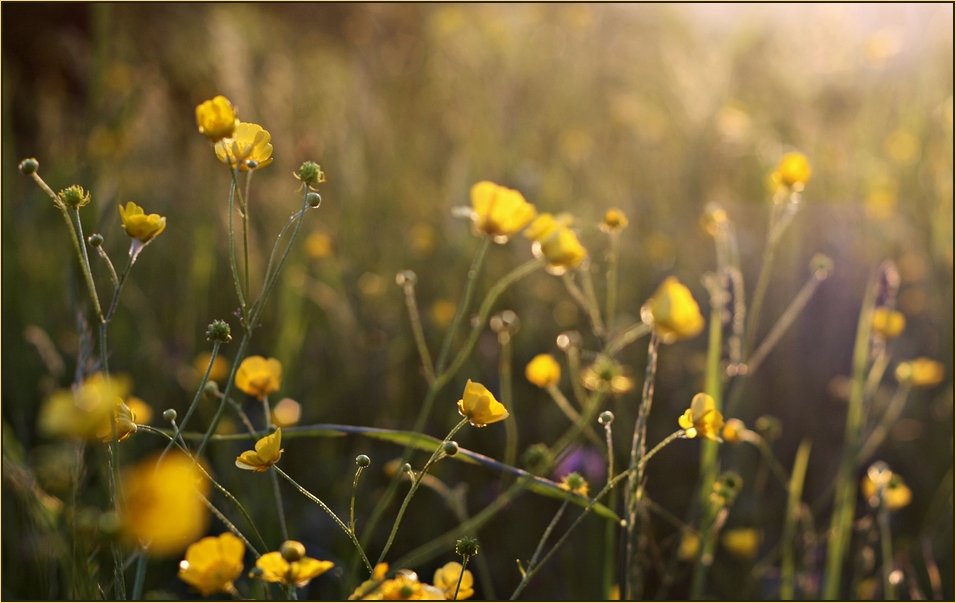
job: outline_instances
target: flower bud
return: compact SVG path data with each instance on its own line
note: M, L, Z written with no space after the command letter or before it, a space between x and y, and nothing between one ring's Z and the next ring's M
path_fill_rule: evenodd
M34 174L38 169L39 165L38 161L34 158L29 158L21 161L19 167L21 173L28 176Z
M253 159L248 159L245 163L246 167L250 170L254 170L255 169L259 166L259 162Z
M627 227L628 223L627 217L625 215L620 209L613 208L606 211L604 219L600 227L602 231L609 233L612 232L618 232Z
M91 199L91 195L78 185L73 185L58 192L58 196L63 203L69 207L78 208L87 205Z
M260 567L256 566L249 571L248 577L252 579L260 579L264 572Z
M446 455L451 457L457 455L459 451L459 447L457 443L453 441L448 441L443 444L443 450Z
M401 467L401 472L404 473L413 473L413 470L411 464L406 462Z
M409 286L414 286L417 281L417 277L416 273L410 270L404 270L397 273L395 279L397 284L402 287Z
M599 416L599 423L603 425L609 425L613 423L615 417L612 411L603 411Z
M227 343L232 340L230 326L225 321L219 320L215 320L207 327L207 340L222 343Z
M315 192L309 192L306 197L306 200L312 208L319 208L322 202L322 198L320 194Z
M100 233L96 233L91 235L88 239L89 244L93 247L96 248L100 247L104 242L104 238Z
M760 417L755 421L754 425L758 433L768 442L772 442L779 438L782 433L782 425L779 419L769 415L765 415Z
M476 538L470 536L466 536L456 541L456 553L463 557L472 557L478 554L479 548L478 542Z
M363 468L370 466L370 458L366 455L363 454L356 457L355 461L358 466Z
M109 511L100 515L98 525L100 531L109 536L116 534L119 530L121 526L120 520L116 513Z
M325 175L321 170L319 165L311 161L305 161L300 167L297 178L309 185L319 183L325 181Z
M163 420L170 422L174 421L177 417L177 411L171 408L164 411L163 416Z
M218 385L215 381L209 380L205 385L203 389L204 394L208 397L214 397L219 394L219 390Z
M296 541L288 540L283 543L280 548L281 557L290 563L298 561L304 557L306 553L305 546L301 543Z
M731 418L725 424L721 434L724 441L736 445L742 441L741 435L746 429L744 422L739 419Z

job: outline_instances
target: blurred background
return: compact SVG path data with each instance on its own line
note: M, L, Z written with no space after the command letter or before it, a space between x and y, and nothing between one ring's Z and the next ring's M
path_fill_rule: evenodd
M18 598L62 598L51 559L62 553L64 531L36 521L8 471L8 458L52 496L67 497L69 446L38 436L35 417L45 397L73 381L78 351L88 345L89 300L61 217L39 187L16 172L20 158L35 157L53 190L81 183L94 199L82 212L85 233L100 232L116 264L129 246L115 206L130 201L168 217L167 229L138 260L110 329L111 369L131 375L135 394L151 405L157 427L166 407L185 413L200 376L206 324L224 318L239 330L228 262L227 209L229 174L195 126L195 105L220 93L272 135L275 162L255 174L251 205L253 282L262 275L275 235L301 203L293 173L304 160L318 161L327 175L321 210L309 214L249 351L278 358L285 368L281 395L299 403L299 424L336 423L411 429L426 390L395 272L414 269L426 336L434 355L459 298L478 241L451 208L467 204L470 185L486 179L520 190L540 211L574 213L602 300L606 237L597 227L606 209L618 206L631 220L621 239L619 325L637 321L640 306L667 275L688 284L707 316L708 297L700 278L715 265L713 242L699 221L707 202L721 203L735 224L748 296L760 267L772 194L767 177L785 151L803 151L814 165L803 207L779 247L758 338L767 333L810 275L807 263L818 251L834 259L835 270L748 385L738 416L748 423L769 413L783 424L773 452L788 470L801 438L814 439L804 499L814 502L833 480L841 454L853 338L866 280L883 260L895 260L903 280L898 303L908 328L893 344L893 362L925 355L946 365L944 384L915 392L879 453L913 490L913 503L893 516L896 550L928 594L926 542L942 574L943 597L953 598L953 6L948 4L692 5L3 4L2 19L3 595ZM591 351L600 347L561 280L540 272L507 291L496 308L516 311L522 327L514 339L515 405L522 450L537 442L552 443L568 423L545 393L523 380L524 365L537 353L558 354L556 336L577 329ZM373 457L358 505L359 527L388 481L379 469L401 449L351 436L332 440L289 440L285 469L338 510L346 510L355 454ZM753 572L780 538L785 491L774 483L754 488L755 450L739 453L745 486L727 525L761 527L765 536L757 558L741 560L719 550L709 591L718 598L774 597L775 570ZM558 502L527 493L479 534L495 591L478 588L477 598L507 596L520 579L514 558L528 559ZM538 577L524 594L531 599L599 599L604 524L591 517L551 564L561 581ZM653 444L677 428L676 419L702 385L706 336L663 348L648 439ZM648 493L661 506L684 518L696 486L699 443L675 442L649 465ZM285 501L293 537L305 542L310 555L348 566L349 544L323 512L290 490ZM425 432L440 437L457 422L456 403L466 378L497 385L497 340L488 330L458 379L443 390ZM393 559L457 524L436 494L421 492L400 532ZM638 386L612 402L619 459L627 457L646 356L646 342L638 342L619 356ZM256 477L228 469L241 446L219 445L209 452L218 476L275 535L275 512L255 495ZM446 460L435 471L450 486L467 483L469 512L476 513L496 496L499 475ZM532 253L519 236L490 250L478 293ZM149 573L146 589L155 595L190 596L170 559ZM460 445L500 459L505 435L494 427L460 434ZM674 527L656 517L653 536L665 563L676 542ZM143 433L122 446L126 462L160 445ZM309 586L309 597L340 597L340 581L323 577ZM105 510L94 475L82 504ZM102 297L110 285L103 262L91 257ZM455 555L451 552L418 572L425 578ZM866 559L852 557L846 571L866 574ZM662 597L687 597L678 569L678 583ZM878 398L893 395L892 365ZM201 407L193 427L211 418L215 408ZM830 521L827 503L816 517L818 528Z

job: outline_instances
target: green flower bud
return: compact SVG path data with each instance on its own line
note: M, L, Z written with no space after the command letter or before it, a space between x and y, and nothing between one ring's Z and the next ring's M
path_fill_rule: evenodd
M259 164L259 162L253 159L248 159L245 163L246 167L251 170L253 170L257 168Z
M218 385L215 381L209 380L205 385L203 389L204 394L208 397L214 397L219 394L219 390Z
M446 455L451 457L457 455L459 451L459 447L457 443L453 441L443 443L443 450Z
M250 571L247 576L251 579L260 579L264 572L262 569L255 565Z
M396 278L395 279L397 284L402 287L409 286L414 286L417 281L417 276L415 272L411 270L403 270L396 274Z
M309 192L306 197L306 200L312 208L319 208L322 202L322 198L320 194L315 192Z
M609 425L613 423L615 417L612 411L603 411L599 416L599 423L603 425Z
M355 462L360 467L368 467L370 464L370 458L366 455L363 454L356 457Z
M296 177L305 183L309 185L325 181L325 175L321 170L319 165L311 161L307 161L302 164Z
M174 421L177 417L177 411L171 408L164 411L163 416L163 420L170 422Z
M466 536L456 541L456 553L463 557L472 557L478 554L479 548L478 542L476 538L470 536Z
M21 173L28 176L34 174L38 169L39 165L38 161L34 158L29 158L21 161L19 167Z
M207 327L207 341L217 341L221 343L227 343L232 340L230 326L225 321L219 320L215 320Z
M412 466L408 463L407 462L402 465L401 470L404 473L408 473L412 474L413 472Z
M93 247L96 248L100 247L104 241L104 237L98 233L93 233L88 239L89 244Z
M67 206L77 208L87 205L91 199L91 195L78 185L73 185L59 192L58 196L63 203Z
M283 543L280 548L280 552L283 558L290 563L298 561L304 557L306 553L304 545L299 542L290 540Z

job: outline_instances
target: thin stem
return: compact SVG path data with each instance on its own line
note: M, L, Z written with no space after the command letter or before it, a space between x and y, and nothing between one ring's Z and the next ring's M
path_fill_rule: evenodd
M349 529L354 535L355 531L355 505L357 489L360 476L365 468L360 465L357 469L354 477L350 502L350 510Z
M900 383L881 420L862 446L857 457L857 466L863 464L878 448L883 442L888 434L891 427L896 423L906 404L911 385L905 381Z
M529 563L522 582L518 588L523 589L528 579L528 572L537 566L539 558L549 537L567 508L571 495L570 491L542 535Z
M275 503L277 508L280 525L280 528L284 541L289 540L289 534L286 520L284 515L283 502L277 474L272 471L272 480Z
M608 263L608 267L606 275L606 289L607 287L605 317L608 327L613 329L614 321L616 313L617 293L618 256L619 240L619 232L613 230L608 233L609 237L609 248L607 256Z
M499 379L501 402L505 407L509 414L505 421L505 437L506 441L503 460L506 465L516 465L518 441L518 426L512 398L512 347L510 343L511 336L506 327L498 335L499 346L500 350L499 357Z
M794 545L798 515L801 509L802 495L811 444L809 439L803 439L797 452L788 490L788 500L781 546L782 550L780 600L794 600L794 595L795 556Z
M99 255L106 263L110 273L110 277L115 291L119 286L118 277L113 264L107 253L103 248L101 244L100 246L95 247Z
M616 559L616 538L618 525L608 522L605 526L605 541L603 582L602 589L605 599L609 599L613 587L617 564ZM608 468L607 477L608 483L614 474L614 453L611 423L604 423L606 442L606 451L608 459ZM608 505L611 510L615 511L617 506L618 490L611 490L611 498Z
M198 403L203 394L205 385L207 382L219 350L221 343L219 340L213 342L213 347L210 355L210 359L205 372L192 402L189 407L182 421L176 431L175 436L166 447L157 462L157 464L162 461L165 456L175 443L175 440L180 438L190 418L198 406Z
M230 264L234 283L239 301L244 324L248 320L246 303L242 288L236 259L235 242L234 221L233 217L236 193L237 189L236 180L239 167L238 165L231 170L232 176L232 181L230 188L228 207L228 223L230 254ZM245 327L248 331L251 327L246 324Z
M880 535L882 563L883 596L885 600L898 600L896 587L891 578L894 562L893 558L892 543L889 512L884 499L885 495L885 485L881 485L878 494L880 502L877 513Z
M481 241L467 276L465 291L447 331L437 360L436 373L442 373L451 350L451 346L456 332L462 319L465 314L473 296L476 282L486 254L491 242L491 238L484 236Z
M412 329L417 349L421 360L427 383L430 385L435 381L435 375L431 357L428 349L424 334L419 311L417 305L415 294L414 282L410 279L403 277L402 287Z
M137 562L133 590L131 600L141 600L145 580L147 564L148 559L145 551L141 551L137 560Z
M241 341L227 381L223 392L221 401L213 418L202 439L195 455L196 460L201 457L210 439L215 432L224 410L235 379L235 375L241 362L244 357L245 352L251 338L251 331L246 330Z
M243 542L258 559L261 555L249 541L238 529L213 503L197 490L196 493L212 514L216 516L227 528L231 532L243 541Z
M603 353L608 356L614 356L625 347L642 337L649 334L652 330L651 326L643 322L639 322L626 329L606 345Z
M549 384L546 389L556 404L573 424L581 421L581 416L571 405L565 396L555 384ZM599 451L605 444L600 439L590 424L585 424L585 432L587 436ZM613 459L610 458L611 465L613 468ZM609 476L614 473L609 469ZM610 450L609 447L604 450Z
M76 242L82 253L80 258L82 271L92 298L98 315L102 318L102 314L98 297L93 279L86 247L86 243L83 231L78 207L74 207L73 212L76 222L76 233L74 233L77 238Z
M598 338L603 338L606 332L605 326L600 313L600 307L595 292L592 279L589 262L585 262L578 268L578 273L581 274L584 291L586 295L592 318L594 325L594 333Z
M575 282L571 272L565 272L562 276L562 280L570 294L587 314L593 330L596 336L603 337L604 333L604 329L599 310L598 309ZM582 277L588 283L590 278ZM583 268L580 272L584 274Z
M466 554L463 558L462 566L454 595L452 599L453 600L457 601L465 569L469 560L469 558Z
M580 356L580 349L575 343L571 342L566 347L565 351L569 367L569 373L572 377L571 379L572 389L575 398L579 406L583 409L586 405L588 397L582 381L579 376L581 375Z

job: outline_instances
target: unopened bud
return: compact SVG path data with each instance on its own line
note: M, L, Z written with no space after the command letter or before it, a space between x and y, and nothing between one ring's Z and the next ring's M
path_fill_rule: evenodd
M395 279L397 284L402 287L409 286L414 286L417 282L417 276L415 272L411 270L404 270L397 273Z
M171 408L164 411L163 415L163 419L168 422L175 421L177 417L177 411Z
M466 536L456 541L456 553L461 556L470 558L478 554L479 548L478 542L476 538L470 536Z
M79 185L73 185L58 192L58 196L63 203L69 207L78 208L87 205L91 199L91 194L86 191Z
M305 161L300 167L297 177L303 182L309 185L325 181L325 175L321 170L319 165L311 161Z
M96 248L100 247L104 242L104 238L100 233L96 233L91 235L88 239L89 244L93 247Z
M322 198L320 194L315 192L309 192L306 197L307 203L313 208L319 208L322 202Z
M219 320L215 320L207 327L207 340L210 341L224 343L231 341L231 330L229 325L225 321Z
M215 381L210 380L206 382L206 383L203 389L204 394L208 397L214 397L219 394L219 390L218 385Z
M459 447L457 443L453 441L448 441L443 444L443 449L444 453L448 456L455 456L459 451Z
M253 159L248 159L245 163L248 169L253 170L257 168L259 164L259 162Z
M366 455L363 454L356 457L355 462L360 467L368 467L370 464L370 458Z
M603 411L599 416L599 423L603 425L609 425L613 423L615 417L612 411Z
M19 165L19 168L22 174L27 175L31 175L35 173L38 169L39 165L38 161L34 158L29 158L21 161Z
M264 571L259 567L255 565L250 571L247 576L252 579L260 579L263 575Z
M301 543L296 541L288 540L283 543L280 548L280 553L283 558L290 563L298 561L304 557L306 553L305 546Z

